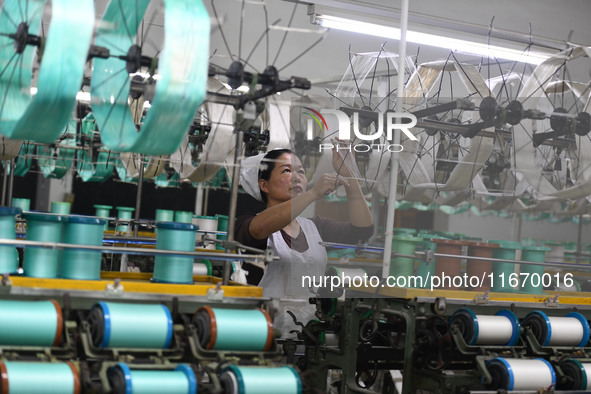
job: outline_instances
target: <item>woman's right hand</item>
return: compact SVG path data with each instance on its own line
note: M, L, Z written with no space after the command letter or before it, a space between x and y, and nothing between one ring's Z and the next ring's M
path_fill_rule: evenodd
M348 187L349 185L348 181L345 178L334 173L328 173L322 175L312 188L311 191L316 195L316 199L320 199L329 194L333 192L341 185Z

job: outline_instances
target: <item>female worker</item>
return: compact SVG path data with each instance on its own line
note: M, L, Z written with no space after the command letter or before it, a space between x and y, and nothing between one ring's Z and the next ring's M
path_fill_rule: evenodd
M341 155L333 148L332 164L337 174L323 174L312 188L308 189L305 170L299 158L288 149L278 149L269 151L263 156L249 158L245 160L241 177L242 185L247 192L260 201L266 202L267 208L258 214L248 214L239 217L236 222L235 239L244 245L262 249L270 248L275 256L280 258L267 264L264 274L258 285L264 288L264 297L308 297L315 294L315 290L302 286L302 276L324 276L328 257L325 248L318 243L322 241L354 244L368 239L373 234L373 224L371 215L363 194L357 180L353 178L351 171L343 162ZM349 222L337 222L330 219L318 217L307 219L299 216L310 204L336 190L340 185L344 186L349 202L348 206Z

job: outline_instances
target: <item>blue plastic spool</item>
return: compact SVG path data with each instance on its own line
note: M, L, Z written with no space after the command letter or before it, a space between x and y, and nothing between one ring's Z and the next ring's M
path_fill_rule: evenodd
M538 381L534 384L545 386L556 386L556 374L551 364L545 359L539 358L527 360L528 359L506 359L498 356L497 358L487 361L486 366L489 370L496 369L497 373L493 374L497 379L497 381L493 381L493 389L502 389L510 391L517 390L534 390L535 387L523 387L523 382L520 382L522 371L516 371L513 364L517 363L532 362L542 362L548 369L550 382L542 382ZM531 367L526 370L527 374L523 374L527 377L530 372L531 374Z
M130 369L128 365L124 363L119 363L108 370L108 378L114 394L154 393L158 392L170 394L197 394L197 381L193 371L187 364L180 364L173 370L142 370Z
M165 349L171 346L173 334L173 323L171 313L166 306L159 304L139 304L104 302L99 302L92 307L88 320L92 328L92 340L95 346L102 348L154 348ZM137 334L141 331L141 335Z
M523 324L531 326L534 335L538 341L542 346L569 346L581 347L586 346L589 342L591 329L588 321L583 315L577 312L571 312L564 316L566 318L573 318L577 320L581 323L582 331L582 336L578 343L570 343L569 340L579 340L569 335L566 344L562 333L556 332L556 327L553 328L552 319L557 319L554 317L550 317L545 313L541 311L534 311L526 315Z

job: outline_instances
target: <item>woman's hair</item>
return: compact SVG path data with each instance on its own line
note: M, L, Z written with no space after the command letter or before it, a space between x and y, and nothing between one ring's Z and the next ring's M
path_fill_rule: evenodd
M287 153L290 154L293 152L289 149L274 149L266 153L261 162L262 166L259 167L258 175L258 179L269 180L272 172L275 168L276 162L282 155ZM267 200L267 196L264 191L260 190L262 199L266 204Z

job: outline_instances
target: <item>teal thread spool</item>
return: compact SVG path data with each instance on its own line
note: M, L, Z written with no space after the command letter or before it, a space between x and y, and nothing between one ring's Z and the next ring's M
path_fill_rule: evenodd
M60 251L55 249L36 247L27 247L24 252L23 270L26 276L42 278L56 278L58 274L58 266ZM60 242L62 231L62 216L57 214L28 212L23 215L27 222L26 238L31 241L48 242Z
M0 300L0 309L2 312L2 319L0 319L0 345L25 346L42 346L47 347L54 346L58 346L61 340L63 323L62 312L60 305L54 300L34 301L24 301Z
M278 368L266 367L247 367L231 365L224 369L220 375L220 382L223 388L223 394L302 394L302 385L299 375L294 368L290 366L286 366Z
M172 210L160 209L156 209L155 213L155 221L160 222L173 222L174 220L174 211Z
M132 219L132 214L135 210L136 209L130 207L126 207L118 206L120 207L116 207L118 214L118 219L128 221ZM122 233L127 233L128 231L128 227L130 227L126 224L127 225L118 225L116 229L116 231Z
M392 251L397 254L413 255L419 243L423 241L423 239L419 237L397 235L393 236ZM391 260L390 271L389 275L402 276L408 277L414 275L414 259L406 257L393 257Z
M2 393L21 394L41 393L46 394L80 394L81 388L79 373L74 364L70 362L45 363L41 362L0 361L1 383Z
M20 208L23 212L31 210L30 209L30 199L24 198L13 198L12 201L12 207L15 208Z
M195 375L192 369L187 364L180 364L175 369L170 371L154 370L139 370L131 369L124 363L120 363L108 370L107 375L113 394L147 394L156 393L179 394L197 394L197 383Z
M94 305L89 314L88 321L91 327L92 342L96 347L107 348L170 348L173 332L173 324L170 312L166 306L159 304L136 304L105 302L99 302Z
M54 201L52 202L51 203L51 210L50 208L51 213L67 215L70 214L71 208L71 204L68 202L62 202Z
M193 213L189 211L175 211L174 216L174 221L178 223L192 223L193 215Z
M514 289L508 285L509 277L514 272L515 264L508 262L493 262L493 268L494 282L491 290L495 292L514 292ZM499 244L499 248L493 250L493 258L513 260L516 258L516 250L521 250L522 248L518 242L499 240L490 240L487 242L492 243ZM504 282L505 286L503 286L503 281L500 276L504 276Z
M98 205L98 204L93 206L95 209L95 216L101 218L107 219L107 223L105 224L104 228L105 232L108 228L108 218L110 218L110 212L113 207L109 205Z
M524 293L531 294L543 294L543 283L544 265L521 264L521 274L529 274L528 278L524 281L520 281L522 285L520 290ZM522 250L522 255L521 259L524 261L541 262L541 263L545 262L546 252L553 250L549 247L539 246L524 246ZM534 284L538 284L535 287Z
M69 279L90 280L100 280L101 255L101 251L74 249L64 249L61 254L59 272L60 277ZM106 220L93 217L83 216L71 215L64 217L65 225L63 234L63 242L71 244L75 244L97 246L102 246L104 225L106 224Z
M197 329L197 336L202 347L207 350L261 351L268 351L273 343L273 329L271 319L267 312L261 309L248 310L213 308L206 306L202 306L194 313L193 322Z
M18 208L0 207L0 238L9 239L16 239L15 218L16 215L21 214L22 210ZM18 253L16 247L12 246L0 246L0 274L8 273L11 274L16 273L18 268Z
M182 223L159 222L156 224L157 230L157 234L156 249L190 252L195 251L195 243L196 231L198 227L191 224ZM155 261L153 279L154 282L186 284L193 284L192 271L194 258L190 256L179 256L157 255Z
M221 232L225 232L227 233L229 217L225 215L221 215L217 214L215 215L218 219L218 226L217 230ZM219 234L215 238L222 240L226 240L227 238L227 234ZM219 250L225 250L223 246L219 244L216 243L216 249Z
M435 267L436 259L434 256L430 263L425 262L424 259L418 260L417 272L417 276L422 277L423 288L429 287L429 283L427 283L428 278L432 278L435 274ZM438 245L430 240L432 239L446 239L445 237L438 235L426 231L422 231L418 233L419 237L423 238L423 242L422 246L424 251L431 250L434 254Z

